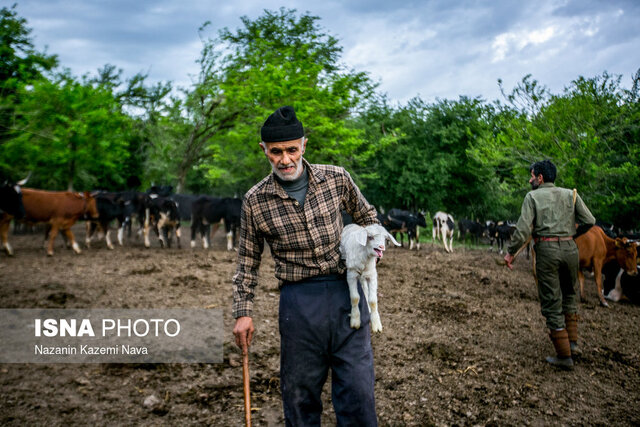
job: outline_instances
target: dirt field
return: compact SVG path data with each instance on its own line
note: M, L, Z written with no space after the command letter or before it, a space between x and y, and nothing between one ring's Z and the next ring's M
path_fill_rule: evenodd
M587 301L581 305L580 335L584 354L572 372L559 372L546 365L544 357L552 353L527 260L518 258L512 273L494 263L498 255L457 245L453 254L444 253L442 247L424 243L420 251L390 248L379 265L380 287L379 303L384 331L374 336L377 411L381 425L632 425L640 424L640 306L613 302L610 309L598 307L593 279L587 279ZM55 257L46 257L39 236L11 236L16 256L0 255L0 308L199 308L215 306L224 309L225 327L224 364L51 364L0 364L0 425L195 425L240 426L243 422L241 357L232 342L231 291L230 280L235 268L236 252L226 252L223 233L217 234L212 250L190 249L185 237L182 249L160 249L156 239L151 249L144 249L138 240L109 252L103 242L77 256L57 242ZM282 425L279 389L279 336L277 328L278 289L272 261L266 250L256 302L255 322L257 331L251 353L252 392L255 425ZM323 425L335 425L327 384ZM158 402L148 407L143 404L153 394ZM81 242L85 234L76 226Z

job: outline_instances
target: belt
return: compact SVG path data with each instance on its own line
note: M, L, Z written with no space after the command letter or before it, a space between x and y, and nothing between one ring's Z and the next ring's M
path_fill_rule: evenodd
M332 273L333 274L320 275L314 276L297 281L290 281L284 280L280 281L279 287L286 285L300 284L306 282L330 282L341 281L346 280L346 274Z
M534 242L537 243L540 241L566 241L573 240L573 236L557 237L559 236L548 237L544 236L534 237Z

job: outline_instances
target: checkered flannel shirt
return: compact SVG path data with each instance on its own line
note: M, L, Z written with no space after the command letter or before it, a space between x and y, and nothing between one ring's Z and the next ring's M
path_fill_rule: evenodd
M275 262L275 276L280 280L293 282L319 275L345 272L345 267L339 249L342 227L341 208L346 210L353 218L354 222L364 226L377 223L375 208L366 201L347 171L340 167L325 165L311 165L303 159L304 164L309 172L309 185L303 207L290 196L275 179L273 173L251 188L244 197L242 210L237 267L233 280L233 314L235 318L252 315L254 293L265 239L269 245Z

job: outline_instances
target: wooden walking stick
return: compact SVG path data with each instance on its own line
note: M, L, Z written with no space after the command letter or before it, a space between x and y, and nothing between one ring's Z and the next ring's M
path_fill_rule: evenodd
M249 360L248 347L246 343L243 347L243 385L244 397L245 419L245 424L247 427L251 427L251 410L250 387Z

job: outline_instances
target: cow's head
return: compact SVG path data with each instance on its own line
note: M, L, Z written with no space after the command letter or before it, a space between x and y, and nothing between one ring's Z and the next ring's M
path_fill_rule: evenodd
M626 238L615 238L616 254L616 258L621 268L623 268L629 275L633 276L637 274L637 267L636 269L637 261L637 242L631 242Z
M19 219L23 218L25 215L25 211L22 199L22 194L21 187L26 181L26 179L17 183L14 183L7 181L2 182L0 186L0 210L1 210Z

